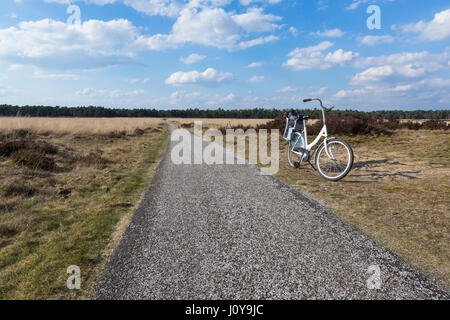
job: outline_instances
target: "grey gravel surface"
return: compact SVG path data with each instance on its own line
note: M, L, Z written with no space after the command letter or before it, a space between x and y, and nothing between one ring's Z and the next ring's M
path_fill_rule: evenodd
M170 153L175 143L169 143L167 153L157 170L155 177L122 240L108 264L98 285L97 299L448 299L450 295L437 287L434 282L411 268L394 254L379 246L355 229L324 209L320 204L287 185L270 176L261 175L259 169L251 165L176 165L172 163ZM381 288L377 290L367 288L368 268L372 265L379 265L381 272Z

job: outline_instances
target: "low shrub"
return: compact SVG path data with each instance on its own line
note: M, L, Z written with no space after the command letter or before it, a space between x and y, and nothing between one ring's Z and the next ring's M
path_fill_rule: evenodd
M108 161L102 157L100 152L90 152L90 153L86 155L78 156L74 157L71 162L73 164L78 164L87 167L93 167L97 169L102 169L106 168Z
M0 236L3 237L11 237L17 234L18 232L15 228L8 226L4 224L1 224L0 227Z
M31 140L26 140L20 139L22 140L12 140L0 142L0 156L8 157L12 154L21 150L27 150L36 152L44 154L55 154L58 152L58 148L56 146L52 145L45 141L39 140L35 141Z
M127 134L127 132L125 131L112 131L110 132L105 135L107 138L116 139L125 137Z
M136 128L134 131L134 135L139 136L144 134L145 132L145 131L139 128Z
M12 161L19 165L25 166L31 169L38 169L43 170L50 171L54 170L56 166L55 161L51 158L47 157L44 153L31 149L22 149L18 151L13 153L12 153L10 157Z
M327 128L329 134L348 135L372 135L391 134L393 130L401 129L418 130L449 130L450 126L445 121L439 120L429 120L422 123L410 121L406 122L401 122L397 119L391 118L379 119L366 115L363 116L355 114L341 117L331 115L327 117ZM286 125L286 120L284 116L280 115L273 120L257 126L256 129L278 129L283 133ZM321 120L311 124L307 124L307 133L313 135L318 135L323 126L323 121ZM247 131L248 127L237 126L232 129L237 129L241 128ZM224 134L226 128L219 128Z
M36 191L35 189L30 186L27 182L22 179L15 179L13 180L8 182L3 185L2 186L2 192L1 190L2 195L7 197L16 196L22 196L29 197L33 195Z

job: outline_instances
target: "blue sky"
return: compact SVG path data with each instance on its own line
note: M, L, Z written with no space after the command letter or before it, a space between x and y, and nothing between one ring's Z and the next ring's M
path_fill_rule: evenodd
M319 97L338 107L364 110L383 109L448 109L450 105L450 4L443 0L424 1L398 0L296 0L189 0L2 0L0 6L0 103L19 105L101 105L111 107L199 108L302 107L301 99L305 97ZM381 29L368 29L367 20L372 14L366 11L372 4L380 8Z

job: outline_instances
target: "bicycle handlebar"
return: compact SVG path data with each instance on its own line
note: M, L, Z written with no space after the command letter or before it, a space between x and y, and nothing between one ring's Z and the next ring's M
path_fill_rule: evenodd
M321 99L315 98L316 99L306 98L308 99L304 99L303 102L305 103L313 101L319 101L320 105L325 111L329 112L334 109L334 106L330 108L328 108L324 107L322 102Z

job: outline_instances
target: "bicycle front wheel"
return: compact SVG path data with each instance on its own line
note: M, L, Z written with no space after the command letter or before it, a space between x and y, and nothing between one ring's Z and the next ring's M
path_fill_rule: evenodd
M331 181L338 181L345 177L348 174L352 167L354 158L352 149L345 141L335 138L327 140L327 151L325 148L325 143L322 144L317 151L315 161L318 172L324 178Z

